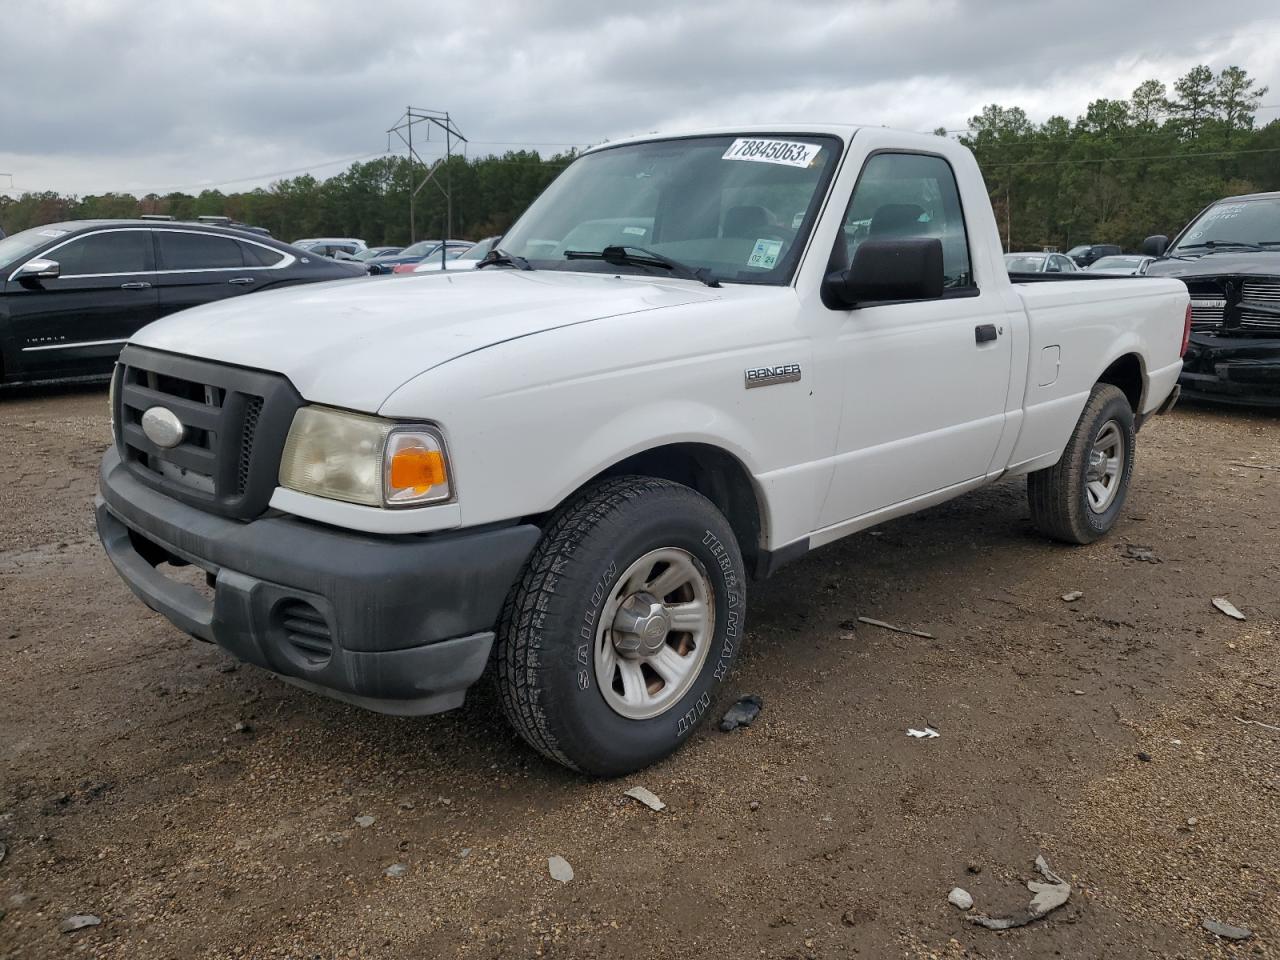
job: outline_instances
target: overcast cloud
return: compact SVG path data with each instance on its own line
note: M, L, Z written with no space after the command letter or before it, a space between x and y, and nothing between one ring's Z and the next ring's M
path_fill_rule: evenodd
M1239 64L1272 89L1266 104L1280 103L1280 17L1274 0L1132 4L1123 0L892 2L658 0L625 8L599 2L484 2L277 0L267 3L242 0L6 0L0 59L0 171L13 174L13 189L75 192L243 189L313 165L318 177L340 171L348 160L386 150L386 133L406 104L450 111L477 155L530 145L544 152L650 130L761 120L862 122L910 129L959 128L987 102L1023 106L1036 121L1058 113L1074 118L1096 97L1125 97L1146 77L1171 81L1195 63Z

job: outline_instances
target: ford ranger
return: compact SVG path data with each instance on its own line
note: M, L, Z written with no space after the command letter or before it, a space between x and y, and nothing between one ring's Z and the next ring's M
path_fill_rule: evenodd
M111 386L114 443L102 462L96 522L107 554L136 595L184 631L304 687L389 714L423 715L456 707L484 673L494 677L508 721L541 754L589 775L619 775L667 756L703 722L745 642L748 583L828 542L1009 476L1026 475L1033 524L1058 541L1090 543L1115 525L1132 478L1137 428L1174 401L1189 322L1187 289L1179 280L1139 278L1028 284L1010 282L984 183L971 153L952 140L867 127L782 125L610 142L577 158L473 270L322 284L196 308L147 326L124 347Z

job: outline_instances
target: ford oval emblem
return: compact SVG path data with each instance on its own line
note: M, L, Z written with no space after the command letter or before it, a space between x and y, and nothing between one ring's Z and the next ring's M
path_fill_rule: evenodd
M145 411L141 419L141 427L147 438L158 447L168 449L178 446L185 437L185 427L176 415L166 407L156 406Z

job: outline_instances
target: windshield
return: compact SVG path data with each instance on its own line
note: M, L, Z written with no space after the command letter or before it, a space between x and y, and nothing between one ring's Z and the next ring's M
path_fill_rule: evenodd
M1066 256L1074 258L1084 255L1090 251L1091 246L1086 244L1074 247L1067 251Z
M390 256L397 252L396 248L380 247L382 248L367 248L354 254L353 259L359 261L366 261L379 256Z
M6 265L12 262L28 259L31 252L55 239L65 235L70 231L55 224L25 230L0 240L0 265Z
M494 237L490 237L482 240L475 244L468 250L457 257L458 260L465 261L477 261L483 258L489 251L498 238Z
M581 157L562 173L501 240L502 252L527 259L535 268L606 272L666 273L650 265L565 257L570 252L600 253L607 247L641 248L674 260L719 281L772 284L789 282L840 152L840 142L832 137L802 135L781 137L699 137L648 142L604 149Z
M1041 272L1046 258L1042 256L1022 255L1006 255L1005 260L1007 272L1024 273Z
M1188 252L1201 254L1217 246L1244 248L1255 246L1273 249L1280 248L1280 198L1266 198L1254 200L1223 201L1213 205L1191 224L1179 239L1176 245L1167 252L1171 255Z
M1129 269L1136 268L1141 262L1142 257L1134 257L1112 256L1110 257L1104 257L1095 262L1090 269L1095 270L1110 269Z

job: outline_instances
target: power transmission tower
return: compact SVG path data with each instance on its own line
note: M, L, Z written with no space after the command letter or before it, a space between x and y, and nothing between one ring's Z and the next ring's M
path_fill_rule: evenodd
M395 125L387 131L390 145L390 134L396 134L408 148L411 172L417 162L428 171L420 183L414 185L412 179L409 208L410 224L410 243L416 242L416 212L415 199L419 191L433 181L446 200L446 230L442 240L446 241L452 237L452 205L450 160L455 143L467 144L467 140L456 127L447 111L430 110L408 106ZM414 146L414 126L427 123L426 138L429 142L433 128L444 133L446 144L445 156L428 165L419 155ZM443 166L445 173L443 185L434 179L436 175ZM448 246L441 245L441 259L443 265Z

